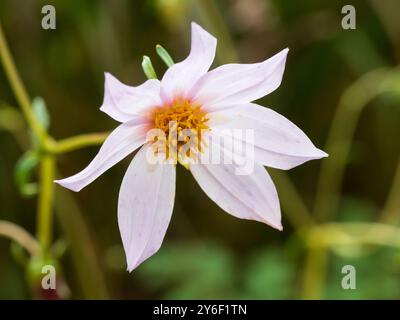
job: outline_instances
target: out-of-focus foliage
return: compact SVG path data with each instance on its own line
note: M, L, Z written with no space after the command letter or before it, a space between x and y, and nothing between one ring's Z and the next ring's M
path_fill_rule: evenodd
M178 299L182 298L191 299L292 299L296 298L299 287L296 281L297 264L296 260L285 255L285 251L275 247L268 247L262 248L245 259L234 258L227 248L222 248L217 245L211 244L207 247L195 245L189 246L169 246L155 258L146 263L138 273L147 288L163 298ZM328 272L326 294L325 298L332 299L392 299L400 295L400 289L398 284L400 273L400 258L398 250L370 248L369 252L354 256L354 251L344 258L338 255L332 254ZM356 290L344 290L341 285L343 277L342 268L346 265L352 265L356 268L357 284Z
M294 276L296 260L285 258L285 253L274 247L262 249L242 260L235 258L228 248L209 243L201 244L168 246L160 255L146 263L138 273L149 288L162 291L166 288L172 288L162 293L165 298L181 298L192 299L199 298L208 299L239 298L250 299L282 299L294 297L293 287L295 289Z
M196 296L208 297L210 299L223 297L225 294L234 295L233 288L234 290L235 275L232 255L223 247L216 245L203 244L195 245L168 246L161 255L157 255L156 259L147 263L146 267L138 272L139 276L143 277L143 281L150 287L156 289L171 287L165 294L165 298L196 298ZM182 264L176 263L183 260Z
M137 85L145 80L141 65L143 55L149 55L159 78L167 68L157 54L155 44L162 44L177 62L189 53L190 21L195 20L219 38L216 65L237 60L244 63L260 61L286 47L290 48L284 79L279 89L258 102L280 112L302 128L316 145L324 149L331 124L343 93L359 78L377 68L395 69L400 60L400 21L398 15L400 4L397 0L351 0L357 11L357 30L341 29L341 8L350 1L290 0L201 0L79 1L1 0L0 5L0 20L23 80L31 96L40 96L46 101L47 113L42 101L36 100L37 109L44 124L51 122L50 131L54 137L63 138L82 133L111 130L117 124L98 110L103 97L103 71L111 72L127 84ZM73 195L79 206L64 206L65 198L60 198L55 221L55 238L66 245L66 252L60 259L64 277L73 298L85 297L78 266L72 257L84 222L90 232L86 236L96 244L77 251L85 256L98 257L111 297L118 298L209 298L280 299L303 298L307 250L299 231L291 225L287 212L283 210L284 232L278 232L262 224L236 219L223 212L207 198L186 170L179 167L174 214L164 244L158 253L130 274L126 270L117 223L116 207L119 187L130 158L110 170L80 193ZM351 146L338 206L330 220L340 222L372 222L381 219L399 157L400 115L399 98L387 93L372 99L361 114ZM373 298L400 299L400 249L370 246L344 246L329 250L326 264L320 267L324 276L315 278L321 288L320 298L340 299ZM35 163L30 150L32 142L2 68L0 68L0 220L13 221L34 234L36 229L36 198L23 198L20 190L36 179ZM32 298L23 266L18 262L8 240L0 238L0 299ZM321 161L313 161L288 172L308 208L313 209ZM59 168L61 176L67 176L80 170L91 160L98 148L87 148L59 157ZM57 30L41 30L41 6L53 3L57 13ZM341 286L343 265L355 265L357 272L357 290L344 290ZM79 209L84 218L66 228L67 217L76 217ZM396 218L390 223L397 224L400 216L399 208L394 208ZM69 237L78 237L73 247ZM69 216L59 214L63 209L70 212ZM280 196L288 190L278 189Z
M400 273L400 267L399 250L371 248L370 252L364 254L360 256L353 257L349 256L344 257L338 256L334 256L329 267L329 274L328 283L326 291L326 298L331 299L397 299L400 295L399 279ZM341 272L343 265L353 265L356 269L358 280L356 290L342 290L341 283L343 275Z

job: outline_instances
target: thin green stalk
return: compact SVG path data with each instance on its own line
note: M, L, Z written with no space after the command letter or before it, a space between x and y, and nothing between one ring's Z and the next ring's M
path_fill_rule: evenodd
M329 158L322 160L321 169L316 195L314 211L314 216L322 220L328 220L332 219L337 209L340 195L340 188L342 184L345 169L349 156L351 148L353 136L362 111L367 104L374 98L381 93L388 90L386 84L389 78L393 76L394 72L380 69L370 72L363 76L345 91L340 100L339 105L334 116L331 128L328 137L327 144L325 150L329 153Z
M24 229L18 225L14 223L7 221L0 221L0 235L8 238L16 242L28 252L32 256L37 256L40 252L40 247L38 243L34 237Z
M381 222L391 224L397 224L400 219L400 159L399 159L396 170L394 176L391 188L388 195L380 220Z
M328 223L313 228L313 229L310 233L310 237L309 244L314 247L329 248L334 249L340 246L363 245L379 245L400 248L400 228L395 226L381 223Z
M46 153L41 160L40 169L40 187L38 203L37 232L37 237L39 241L42 251L43 255L47 255L51 245L52 240L53 212L54 189L55 167L55 160L53 156Z
M30 127L34 133L38 136L40 141L43 142L43 140L47 135L46 131L37 119L34 114L31 107L31 102L26 90L21 80L12 57L9 50L3 31L2 27L0 22L0 57L7 77L16 98L23 112Z
M320 299L322 295L328 254L329 249L334 250L344 246L376 245L400 248L400 228L391 225L379 223L327 223L312 228L308 233L307 243L308 247L307 255L303 275L303 282L301 296L305 299Z
M73 137L64 139L56 142L52 148L48 151L55 154L60 154L69 152L85 147L98 145L102 144L109 134L109 132L105 132L103 133L94 133L78 135Z
M283 210L284 210L288 219L293 226L297 231L301 231L302 229L307 228L313 225L314 221L309 210L302 199L293 183L286 172L281 171L269 170L272 177L277 186L278 190L281 191L279 194Z
M62 188L57 188L55 193L56 211L62 230L66 240L69 244L69 250L70 250L75 273L82 290L83 298L88 299L107 299L109 296L101 264L97 256L94 243L93 238L90 234L82 212L74 199L68 191Z
M324 287L324 281L326 274L326 268L328 257L328 253L325 248L317 248L311 247L307 252L307 256L306 256L303 274L303 281L301 291L301 299L311 299L313 300L322 298Z
M55 167L55 161L54 154L67 152L83 147L102 143L106 137L106 133L83 135L66 139L57 143L45 130L33 113L29 97L20 78L9 50L0 24L0 57L10 84L16 98L29 127L37 137L43 150L40 168L40 190L38 204L37 236L39 243L18 226L7 224L0 224L0 232L14 239L32 253L45 255L49 254L52 238L54 189ZM57 199L57 209L60 213L60 219L65 235L70 245L73 260L82 285L85 298L107 298L108 294L103 274L94 251L94 248L81 214L73 199L62 189L60 193L65 195Z

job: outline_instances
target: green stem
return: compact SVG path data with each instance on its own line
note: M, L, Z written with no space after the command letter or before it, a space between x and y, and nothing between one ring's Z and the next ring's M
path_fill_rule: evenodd
M330 248L334 249L340 246L363 245L379 245L400 248L400 228L391 225L380 223L328 223L313 228L309 235L309 245L313 247Z
M40 189L38 205L37 236L39 243L22 229L15 225L0 223L0 233L13 238L33 254L41 254L45 257L49 252L52 240L54 188L55 164L54 154L63 153L87 146L99 144L103 142L107 134L105 133L83 135L66 139L59 142L54 141L47 133L35 116L31 108L30 100L16 69L0 25L0 56L9 82L29 127L38 138L42 148L40 174ZM103 274L94 251L94 247L91 240L79 209L75 204L73 199L62 189L60 193L64 195L57 198L57 208L60 213L61 226L70 245L72 255L76 270L83 288L85 298L107 298L108 294Z
M390 225L379 223L329 223L313 227L308 233L307 240L308 251L305 264L302 291L301 295L305 299L320 299L322 294L328 253L328 249L335 250L342 246L376 245L400 248L400 228Z
M317 248L311 247L308 251L306 256L303 274L303 280L301 296L302 299L321 299L323 290L328 253L324 248Z
M40 247L38 243L34 237L24 229L16 224L8 221L0 221L0 235L11 239L16 242L26 250L32 256L37 256L40 251Z
M7 77L16 98L24 114L29 125L32 130L37 136L42 143L47 135L45 130L35 116L31 107L31 101L21 80L12 57L9 50L2 28L0 23L0 57Z
M400 217L400 184L400 160L399 158L396 170L394 176L391 188L388 195L381 217L381 222L392 224L398 224Z
M57 142L49 149L49 152L56 154L66 153L85 147L98 145L102 144L109 134L109 132L105 132L103 133L94 133L78 135L73 137L64 139Z
M315 199L314 216L322 220L328 220L332 219L337 209L340 195L339 194L344 175L344 170L348 160L351 148L353 136L362 111L369 102L379 94L388 90L387 81L393 76L394 72L385 70L375 70L363 76L347 89L342 96L338 107L334 116L331 129L328 136L327 144L325 148L329 155L329 158L323 160L321 166L321 171Z
M53 156L46 153L41 160L40 171L40 189L38 203L37 237L39 241L42 251L43 255L46 256L50 248L52 240L53 212L54 188L55 166L55 160Z
M56 210L64 236L69 244L69 250L70 250L76 276L78 277L78 283L82 286L83 298L88 299L107 299L109 295L106 284L106 282L101 265L96 253L93 236L91 236L85 222L82 212L74 199L68 191L62 188L57 188L55 200L56 202Z

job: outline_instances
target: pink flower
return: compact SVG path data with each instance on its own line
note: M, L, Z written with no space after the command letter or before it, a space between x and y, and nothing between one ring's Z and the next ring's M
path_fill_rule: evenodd
M170 129L166 124L171 120L176 121L178 129L205 130L208 137L222 137L230 134L228 129L251 129L254 133L254 167L251 173L239 176L236 171L239 166L235 160L230 164L209 164L199 161L195 164L179 159L191 172L205 193L224 210L236 217L263 222L277 229L282 230L279 200L276 189L264 166L287 170L313 159L327 157L326 153L316 148L305 134L291 122L274 111L251 102L273 92L281 84L288 48L261 63L249 64L227 64L209 71L215 55L217 40L198 25L192 22L192 40L190 55L181 62L173 65L166 71L161 81L152 78L136 88L123 84L106 72L104 102L100 109L121 123L109 136L94 159L85 169L73 176L55 182L74 191L79 191L93 181L108 169L140 147L125 175L120 189L118 208L118 223L127 259L128 270L131 271L160 248L172 214L175 194L176 164L166 161L156 164L149 164L146 157L154 142L145 139L150 129L158 129L168 134ZM208 154L212 147L201 141L200 158ZM227 150L222 144L214 150L226 154ZM234 135L229 135L234 141L241 138ZM199 140L205 139L201 134Z

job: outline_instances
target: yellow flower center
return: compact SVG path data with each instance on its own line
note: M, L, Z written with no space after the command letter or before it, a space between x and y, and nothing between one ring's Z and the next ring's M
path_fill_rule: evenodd
M167 158L171 157L187 168L190 160L195 160L199 151L202 151L202 145L204 145L204 141L202 141L202 136L203 130L209 130L207 123L208 119L207 112L203 110L201 105L194 103L189 100L179 98L167 105L160 106L153 109L150 116L153 129L160 129L165 135L165 150ZM160 140L159 136L156 140Z

